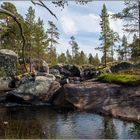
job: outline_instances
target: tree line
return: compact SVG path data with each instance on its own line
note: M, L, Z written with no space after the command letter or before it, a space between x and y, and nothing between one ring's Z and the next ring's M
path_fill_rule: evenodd
M101 43L100 47L95 49L102 51L103 55L100 61L97 53L94 57L91 52L89 55L85 54L84 51L79 51L80 46L78 44L75 37L72 35L68 41L71 46L71 50L68 50L64 53L58 54L56 50L57 46L59 43L59 37L60 33L53 21L48 21L47 30L45 32L43 20L39 17L36 21L35 10L31 7L29 7L25 17L18 13L16 7L12 3L8 2L4 2L1 6L2 8L7 10L14 14L20 21L26 41L25 46L25 60L27 61L33 58L42 59L46 60L50 65L53 65L59 63L75 64L80 65L90 64L96 66L100 66L98 65L103 64L106 66L108 62L119 61L128 61L128 60L137 62L140 58L140 54L139 39L137 33L140 30L136 30L138 25L131 28L127 28L133 25L125 25L125 30L130 32L135 32L132 43L129 44L125 35L121 39L118 34L118 33L113 31L110 27L109 19L109 15L105 4L103 6L100 17L101 19L100 24L101 28L100 39ZM9 49L15 51L19 56L20 61L22 57L22 52L21 48L23 41L18 27L14 20L9 16L0 13L0 48ZM130 16L130 14L124 16L126 9L130 12L129 9L132 9L131 5L137 3L125 3L126 7L121 13L115 14L113 18L126 18L126 16ZM114 52L118 53L118 58L114 57ZM133 10L138 9L138 7L133 7ZM118 41L120 45L116 45Z

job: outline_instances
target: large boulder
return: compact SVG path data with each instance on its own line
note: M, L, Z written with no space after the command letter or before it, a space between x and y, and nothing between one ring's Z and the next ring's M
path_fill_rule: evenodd
M133 64L132 64L128 62L122 62L117 64L116 64L112 66L111 66L110 70L113 72L119 72L121 70L125 70L133 67Z
M37 70L35 71L40 72L49 73L49 67L47 63L45 63L47 62L41 59L33 59L31 60L32 68L32 69Z
M132 87L126 87L118 85L106 83L92 82L81 82L83 83L75 84L67 84L65 85L54 94L58 95L52 100L52 104L56 106L73 108L73 109L89 111L100 113L107 115L111 115L115 117L122 118L128 120L135 120L140 119L140 86Z
M16 66L18 58L18 55L14 52L10 50L6 49L1 49L0 52L0 67L4 69L7 76L11 76L15 75L16 70Z
M34 79L28 79L21 81L21 83L19 87L12 91L7 93L5 101L8 103L10 102L24 104L30 104L35 105L44 104L48 102L50 96L51 96L60 88L60 84L58 82L54 81L54 79L53 75L49 75L49 74L45 76L36 76L36 78Z
M59 65L55 65L50 68L50 71L53 75L53 73L57 72L57 74L61 73L59 74L65 77L80 77L81 75L81 70L78 66L74 65L66 64L67 65L57 64Z
M83 69L83 70L81 74L81 77L87 80L87 79L91 79L97 77L98 74L96 68L87 68Z

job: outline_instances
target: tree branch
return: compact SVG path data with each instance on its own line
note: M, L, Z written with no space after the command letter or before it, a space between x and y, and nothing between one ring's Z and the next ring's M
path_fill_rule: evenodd
M2 13L7 15L13 18L14 21L18 24L20 31L21 36L23 41L22 51L22 55L23 63L26 71L27 73L27 70L25 62L25 38L23 33L23 29L21 23L20 23L15 15L9 11L6 10L2 8L0 8L0 13Z
M34 5L38 5L42 7L43 7L48 10L51 15L52 15L58 20L57 16L44 4L41 0L38 0L38 2L36 2L32 0L31 1Z

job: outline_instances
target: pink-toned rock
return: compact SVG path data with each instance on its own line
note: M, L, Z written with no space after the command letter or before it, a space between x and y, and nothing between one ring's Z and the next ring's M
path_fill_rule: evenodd
M101 113L107 115L112 115L112 116L128 120L136 120L140 118L140 86L134 87L126 87L118 85L106 83L92 82L83 82L79 84L67 84L65 85L56 93L57 95L53 101L52 99L52 103L57 106L66 107L70 107L78 109L76 110L93 111L99 113Z

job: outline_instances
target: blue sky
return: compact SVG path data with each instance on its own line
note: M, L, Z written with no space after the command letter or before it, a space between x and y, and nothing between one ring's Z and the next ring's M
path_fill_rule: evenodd
M100 16L103 4L105 3L109 13L111 14L113 13L120 12L124 7L124 2L122 1L95 1L88 3L90 4L82 5L76 4L75 2L71 1L69 1L69 5L67 6L62 10L58 7L57 9L51 2L52 1L45 1L45 4L57 15L58 19L58 20L51 16L49 12L45 9L38 6L34 6L31 2L25 1L9 1L15 4L20 14L22 14L24 17L27 12L28 7L31 6L35 9L36 18L40 17L44 22L44 28L47 29L48 27L48 20L50 20L54 22L57 26L59 30L60 34L60 38L59 43L56 48L57 48L58 53L64 52L68 49L72 50L71 49L71 48L68 42L69 42L71 36L74 35L79 45L80 50L82 50L86 53L92 53L94 56L97 52L101 58L102 54L102 53L96 50L95 49L95 48L100 46L101 42L99 40L100 32L101 30L99 24L100 20ZM118 20L116 21L112 19L110 19L110 25L112 29L120 34L120 36L123 36L124 32L122 30L123 22L122 20Z

